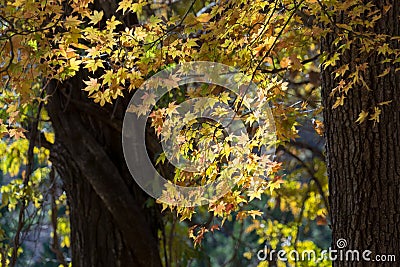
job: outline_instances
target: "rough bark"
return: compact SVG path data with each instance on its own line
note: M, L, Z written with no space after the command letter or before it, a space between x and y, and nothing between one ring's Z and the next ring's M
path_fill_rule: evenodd
M391 66L387 64L379 64L383 57L375 52L369 58L358 54L353 46L348 53L345 53L339 65L349 63L352 71L355 65L368 62L368 69L363 77L371 89L367 90L361 86L353 87L348 93L343 106L332 109L335 97L329 97L330 91L338 85L338 80L333 80L332 67L323 71L322 99L323 97L327 161L330 192L330 202L333 236L333 247L337 249L336 243L338 239L346 239L347 243L346 249L368 250L372 251L371 258L381 254L395 254L396 262L366 262L334 261L334 266L398 266L400 259L400 121L400 72L395 73L394 69L400 66ZM374 31L378 34L400 35L400 28L398 18L400 14L400 1L389 1L392 7L375 26ZM379 106L382 110L379 124L369 120L361 124L355 123L360 112L365 111L381 102L391 100L391 104L387 106ZM330 53L334 51L332 45L335 35L332 34L322 41L322 49ZM392 67L390 74L381 78L376 77L388 67ZM385 1L374 1L381 9ZM399 44L393 41L392 46L399 49ZM343 17L336 21L343 23L347 23Z
M63 84L51 83L48 90L50 97L47 107L56 136L56 142L51 151L51 159L62 179L67 193L71 214L71 242L73 266L77 267L82 266L161 266L158 249L157 232L158 227L157 216L151 215L152 210L143 208L146 197L134 182L127 169L123 156L121 141L121 123L128 99L121 99L113 106L102 108L98 105L93 103L82 91L83 86L82 81L85 75L82 71L78 76Z

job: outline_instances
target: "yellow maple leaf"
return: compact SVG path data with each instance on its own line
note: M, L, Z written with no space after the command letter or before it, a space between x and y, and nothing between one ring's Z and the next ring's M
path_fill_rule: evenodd
M95 59L97 60L92 59L85 61L85 65L84 68L90 69L88 70L93 72L93 73L99 68L104 68L104 66L101 60Z
M346 98L343 93L339 98L338 96L333 106L333 109L337 108L338 106L342 106L344 103L344 99Z
M122 9L123 14L125 14L126 11L132 7L130 6L134 3L133 2L132 0L124 0L120 2L118 7L116 11L118 11Z
M368 117L369 113L362 110L359 115L357 120L355 121L358 122L360 124Z
M378 103L378 105L382 106L383 105L388 105L393 101L391 100L387 101L386 101Z
M89 96L96 92L100 89L100 85L97 81L97 79L92 78L91 77L89 81L84 81L84 82L87 86L82 90L87 91L88 91Z
M255 198L262 200L261 199L262 190L256 190L254 191L250 191L246 194L250 197L249 201L251 201Z
M374 110L374 114L371 115L369 120L373 120L374 122L374 124L378 122L379 122L379 117L381 113L381 110L377 107L375 107Z
M271 189L270 190L271 195L272 193L275 189L279 189L280 188L282 183L284 183L284 181L282 180L276 180L278 181L268 183L267 188Z
M79 69L79 65L80 65L82 61L80 60L78 60L74 58L72 58L69 63L70 63L69 69L70 68L71 70L78 71Z
M104 14L104 12L102 11L99 12L96 10L94 11L92 16L90 16L90 21L91 19L90 23L95 25L96 24L101 21L102 18Z

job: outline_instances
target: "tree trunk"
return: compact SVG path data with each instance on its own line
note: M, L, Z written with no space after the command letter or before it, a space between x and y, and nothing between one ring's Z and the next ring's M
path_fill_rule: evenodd
M364 74L364 79L371 89L370 91L358 85L350 89L342 106L332 110L336 97L329 97L330 91L338 85L338 80L333 80L332 67L322 71L323 84L322 89L328 170L330 193L330 202L333 236L333 249L342 248L343 244L337 245L338 239L345 239L348 245L340 250L352 249L360 251L360 262L345 261L345 255L343 259L334 261L334 266L399 266L392 262L374 262L375 255L392 254L396 256L396 262L400 261L400 110L400 72L395 73L394 69L400 66L379 63L384 57L375 52L369 57L365 57L359 54L354 46L344 54L338 66L349 63L350 71L354 71L357 64L368 63L368 68ZM398 19L400 14L400 1L385 1L393 6L377 23L374 30L377 34L387 34L391 36L400 36L400 28ZM372 120L367 120L360 124L356 123L359 114L362 110L366 111L375 106L381 108L380 122L375 124ZM335 36L332 34L322 41L322 50L331 53L335 51L332 45ZM372 252L370 262L362 261L362 250L368 250ZM377 77L388 67L392 68L389 74L381 78ZM399 43L392 40L391 47L399 49ZM373 1L383 10L384 1ZM390 105L378 106L378 103L391 100ZM338 19L338 23L347 23L343 17Z
M72 262L74 267L105 266L162 266L159 254L158 230L161 226L159 206L145 207L145 202L148 197L136 184L130 174L124 159L122 147L122 122L127 105L130 99L129 95L116 101L114 105L107 104L104 108L94 103L82 90L85 86L82 81L88 80L88 72L81 70L72 78L62 84L55 81L51 82L48 88L49 101L47 107L55 134L55 143L51 149L51 161L62 178L67 195L70 209ZM107 17L123 15L115 12L118 1L100 0L95 0L92 8L96 10L103 10L105 15L99 27L104 26ZM122 17L122 23L119 27L130 27L138 23L135 13Z
M122 151L121 134L123 116L129 96L124 99L119 99L114 106L109 105L103 108L93 103L81 89L86 75L81 71L78 75L64 84L51 83L48 90L50 97L47 107L56 136L56 142L51 151L51 159L62 179L67 193L70 210L72 262L74 267L103 266L161 266L158 248L157 232L159 225L156 208L148 209L143 206L147 198L142 191L134 182L125 164Z

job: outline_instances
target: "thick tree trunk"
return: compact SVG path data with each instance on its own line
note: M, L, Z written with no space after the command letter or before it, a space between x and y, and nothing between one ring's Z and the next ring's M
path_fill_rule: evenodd
M333 248L338 250L337 241L344 238L347 242L347 246L341 250L351 249L360 251L360 261L362 257L361 251L366 250L372 251L371 260L375 260L375 255L394 254L397 262L371 262L361 261L357 262L334 260L334 266L397 266L400 259L400 112L400 72L395 73L394 69L400 66L391 66L387 64L381 64L382 57L375 52L369 57L358 55L354 47L344 55L340 65L349 63L353 72L356 64L368 63L368 69L365 73L364 78L371 90L369 91L361 86L357 86L350 89L342 106L332 109L336 97L329 97L330 91L338 85L338 80L333 79L332 69L323 70L323 77L322 95L324 108L324 114L329 183L330 187L330 202L333 236ZM389 1L392 7L377 24L374 29L377 34L400 35L400 28L398 19L400 14L400 1ZM379 123L368 120L360 124L356 123L359 113L388 100L392 100L389 106L379 106L382 110ZM330 53L334 52L332 45L334 38L333 34L322 41L322 49ZM376 77L388 67L392 67L390 73L382 78ZM384 1L373 1L382 8ZM392 47L400 48L398 42L393 41ZM347 23L343 21L338 23Z
M102 108L87 97L81 89L84 74L81 74L64 84L51 83L48 90L50 97L47 107L56 136L56 142L51 151L51 159L64 183L71 212L71 237L72 259L74 267L103 266L161 266L158 249L157 230L159 225L154 210L143 208L146 197L134 182L125 164L123 156L121 140L121 124L126 104L129 99L121 99L113 106Z
M157 206L150 208L145 208L145 202L148 196L136 185L129 172L124 160L121 140L122 122L125 110L131 97L119 98L114 105L107 105L103 108L93 102L82 90L85 86L82 81L88 80L88 73L82 70L73 78L62 84L53 81L48 88L49 99L47 107L56 136L54 145L51 150L51 160L62 179L67 193L70 210L72 262L74 267L104 266L108 267L117 266L161 266L161 262L158 249L158 230L160 226L160 213ZM115 12L118 1L108 0L95 0L92 9L103 10L105 15L100 26L105 24L105 19L123 14ZM121 27L131 27L139 22L133 13L123 17Z

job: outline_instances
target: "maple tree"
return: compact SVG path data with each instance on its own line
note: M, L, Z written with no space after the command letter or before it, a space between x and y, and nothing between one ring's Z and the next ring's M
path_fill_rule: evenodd
M345 223L355 201L340 202L348 195L361 194L364 205L357 206L364 215L370 206L366 191L354 192L369 172L351 171L358 168L380 171L380 166L362 160L350 168L345 163L358 156L374 160L371 151L386 157L386 170L389 188L381 185L383 174L376 173L368 190L380 184L380 191L372 190L373 202L387 202L379 196L386 193L391 202L396 203L395 193L399 191L399 172L396 166L399 120L396 110L400 97L395 93L399 83L399 1L323 0L240 1L236 0L211 2L197 0L180 2L68 0L64 1L4 0L0 2L1 90L1 112L0 123L2 172L13 178L2 187L2 207L17 215L13 237L1 230L1 261L4 266L14 266L23 254L22 235L36 219L35 214L50 213L49 220L53 228L51 249L62 266L70 264L64 256L70 246L73 266L181 266L192 258L184 252L198 253L202 242L210 242L206 236L218 236L220 228L241 225L239 236L255 234L258 244L268 241L272 247L282 247L282 238L287 238L285 249L320 249L317 243L300 237L310 224L333 224L333 239L346 238L359 248L372 247L378 252L384 247L398 248L399 243L386 241L392 233L389 226L370 235L351 232L357 222ZM172 183L182 186L206 185L221 178L234 176L235 187L216 201L200 207L167 205L150 199L133 180L124 159L122 144L122 123L126 111L140 115L150 113L145 135L147 151L158 171ZM198 61L216 62L233 67L243 73L238 95L219 85L179 85L179 78L161 81L170 91L159 99L145 84L153 75L183 63ZM246 128L235 145L226 135L223 125L204 119L192 119L190 111L183 120L173 118L176 107L188 99L200 99L207 96L208 102L193 103L197 111L208 105L221 117L232 109ZM332 193L328 201L325 157L320 147L302 141L301 131L311 125L318 139L326 129L328 165ZM208 166L193 173L170 165L166 157L207 162ZM367 132L372 147L391 131L392 141L384 148L354 152ZM167 141L172 136L176 137L180 147L171 155L162 152L161 140ZM258 121L264 111L273 117L274 136L266 137L266 124ZM398 208L387 204L380 215L398 223ZM243 250L245 260L256 262L255 247ZM140 106L130 106L128 102L135 93L142 93ZM188 235L194 243L182 242L166 232ZM257 84L257 96L246 94L250 83ZM276 157L260 155L267 149L276 149ZM235 253L226 263L241 262ZM272 211L290 219L276 220ZM346 138L359 135L359 141L351 143ZM274 266L275 262L259 262L260 266ZM289 261L302 266L313 266L309 263ZM176 191L168 191L166 197L175 197ZM243 161L229 160L232 154ZM340 190L343 184L347 186L343 195ZM63 184L56 187L59 175ZM369 224L376 222L368 216ZM265 173L268 179L260 179Z

